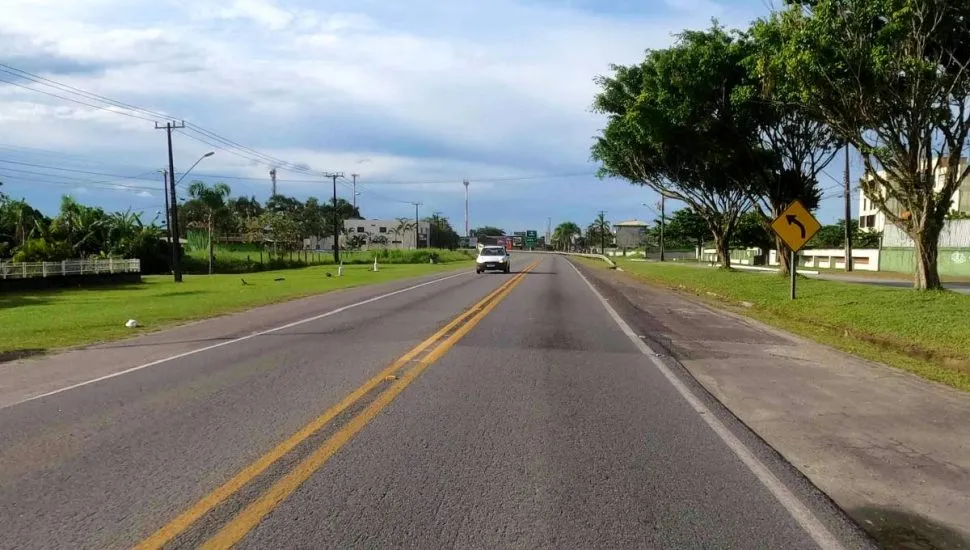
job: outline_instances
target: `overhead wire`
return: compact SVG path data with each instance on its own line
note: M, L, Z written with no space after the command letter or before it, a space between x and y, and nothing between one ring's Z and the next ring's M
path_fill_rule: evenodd
M150 122L157 122L157 119L170 120L180 119L168 114L134 105L50 79L0 62L0 72L20 79L65 93L81 97L88 101L56 94L20 83L1 79L0 81L35 92L104 111ZM257 164L308 175L317 173L304 164L290 162L247 146L193 123L185 123L185 127L177 130L179 134L201 143ZM361 182L362 187L360 192L394 202L407 203L412 201L391 198L367 187L371 185L422 185L454 183L454 180L433 181L421 180L412 181L375 181ZM591 177L595 175L588 172L575 173L487 178L473 180L482 183L491 183L572 177ZM251 179L257 182L263 178L246 178L238 176L212 176L238 180ZM317 180L276 180L280 181L305 182L311 183ZM349 188L349 184L342 181L341 184ZM98 105L89 101L99 102L106 105Z

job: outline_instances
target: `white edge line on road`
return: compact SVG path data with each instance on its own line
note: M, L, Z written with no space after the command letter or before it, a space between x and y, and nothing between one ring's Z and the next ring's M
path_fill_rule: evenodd
M589 280L570 262L571 266L587 285L622 331L644 355L648 357L655 366L708 425L781 504L796 522L804 529L820 548L836 550L845 548L806 506L732 433L712 412L657 356L656 352L649 347L621 317Z
M40 399L127 374L164 363L218 348L234 344L260 336L276 332L325 318L336 314L390 297L461 276L470 274L463 272L415 285L383 294L358 302L353 303L324 313L251 334L153 361L65 387L20 400L0 408L5 408Z

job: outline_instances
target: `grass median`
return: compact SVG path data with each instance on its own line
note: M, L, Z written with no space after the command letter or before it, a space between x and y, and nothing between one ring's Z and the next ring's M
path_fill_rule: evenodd
M767 323L855 354L915 373L926 378L970 392L970 296L946 291L919 292L909 289L861 285L854 283L798 278L798 299L789 301L789 280L776 274L721 270L650 262L633 262L621 259L617 262L625 272L649 282L691 293ZM604 266L600 262L589 265Z
M50 350L123 338L145 330L155 330L183 322L201 319L335 290L471 267L471 261L445 264L382 265L377 273L364 265L344 266L344 276L338 278L334 266L314 267L236 275L186 275L182 284L173 283L171 276L145 276L142 283L116 286L49 290L0 294L0 361L42 353ZM143 327L133 330L124 326L127 319L136 319Z

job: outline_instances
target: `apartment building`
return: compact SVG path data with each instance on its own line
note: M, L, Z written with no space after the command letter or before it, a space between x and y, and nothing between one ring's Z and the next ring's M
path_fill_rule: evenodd
M886 216L877 207L871 198L860 189L858 210L859 214L859 229L882 232L886 227ZM952 197L950 210L954 210L970 214L970 178L966 178L960 185ZM939 191L942 187L947 171L952 168L944 162L938 169L936 176L936 183L935 190ZM888 204L891 211L902 214L903 208L896 201L890 199ZM968 158L962 158L957 168L961 172L967 168ZM884 176L884 172L879 173Z

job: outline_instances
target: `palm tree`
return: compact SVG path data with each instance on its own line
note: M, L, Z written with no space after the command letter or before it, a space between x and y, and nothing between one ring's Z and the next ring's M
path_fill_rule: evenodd
M397 224L393 230L393 233L400 238L405 234L415 229L416 225L414 221L409 218L401 217L403 218L397 218Z
M198 200L205 210L208 233L208 273L212 274L214 270L213 234L216 228L216 218L223 215L227 212L226 202L231 192L229 186L224 183L217 183L211 187L200 181L194 181L189 187L188 191L191 198Z
M574 237L581 234L581 229L575 222L563 222L557 226L552 235L552 243L556 250L567 251L571 247Z
M590 246L595 246L598 241L601 249L601 254L605 254L606 241L612 239L612 227L610 222L606 220L604 212L600 212L595 220L587 229L587 238Z

